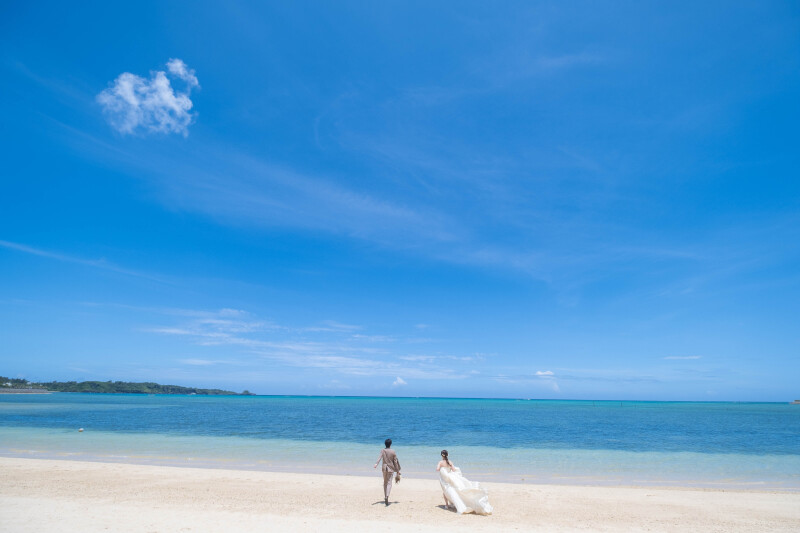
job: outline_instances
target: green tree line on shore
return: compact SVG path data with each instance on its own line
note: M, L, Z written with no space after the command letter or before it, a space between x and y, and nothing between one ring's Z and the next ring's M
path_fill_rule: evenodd
M55 381L49 382L30 382L24 379L0 377L0 387L9 388L44 389L54 392L110 393L131 394L185 394L208 395L252 395L247 389L241 393L218 389L208 389L170 385L163 385L151 382L94 381L78 382L74 381L62 382Z

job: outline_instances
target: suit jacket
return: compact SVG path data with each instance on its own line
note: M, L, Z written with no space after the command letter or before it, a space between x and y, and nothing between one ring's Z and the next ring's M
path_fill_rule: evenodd
M396 454L394 450L387 448L382 450L377 463L383 462L382 470L390 472L400 472L401 468Z

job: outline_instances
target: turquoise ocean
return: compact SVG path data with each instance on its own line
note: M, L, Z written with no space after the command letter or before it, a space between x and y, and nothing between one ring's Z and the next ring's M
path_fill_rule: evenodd
M56 393L47 395L0 395L0 452L1 456L68 459L184 466L363 475L375 475L372 467L387 436L392 438L406 476L434 478L440 450L446 448L468 478L521 483L687 486L768 490L800 491L800 405L773 403L589 401L243 396L118 395Z

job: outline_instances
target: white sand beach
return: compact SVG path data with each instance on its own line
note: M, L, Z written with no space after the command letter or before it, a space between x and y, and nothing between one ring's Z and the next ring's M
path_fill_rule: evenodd
M405 479L394 488L389 508L383 505L380 477L318 475L15 458L0 458L0 523L4 532L11 533L41 530L94 532L251 531L417 532L470 531L677 531L754 532L800 531L800 493L633 487L595 487L486 483L495 512L492 516L458 515L443 508L439 486L436 480Z

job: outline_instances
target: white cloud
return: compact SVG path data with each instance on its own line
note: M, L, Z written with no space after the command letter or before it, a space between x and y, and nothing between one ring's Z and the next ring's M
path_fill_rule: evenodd
M554 372L547 370L545 371L536 371L535 376L540 379L544 380L553 391L559 393L560 389L558 382L556 381Z
M699 359L702 357L700 356L665 356L667 357L663 357L663 359L668 360L694 360Z
M190 88L199 87L199 82L193 69L189 69L185 63L180 59L175 58L169 60L167 63L167 67L170 73L186 82Z
M188 127L196 117L191 111L193 104L190 98L191 89L200 85L193 71L180 59L171 59L166 65L170 76L185 82L187 90L175 92L165 71L153 71L149 80L128 72L123 73L116 78L111 86L100 93L96 98L112 127L123 134L150 133L178 133L188 136Z
M403 386L407 385L407 382L400 377L397 377L395 381L393 382L392 386L395 387Z

